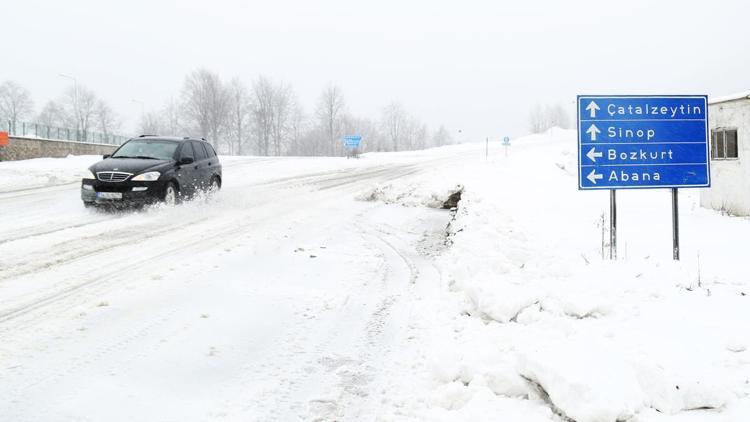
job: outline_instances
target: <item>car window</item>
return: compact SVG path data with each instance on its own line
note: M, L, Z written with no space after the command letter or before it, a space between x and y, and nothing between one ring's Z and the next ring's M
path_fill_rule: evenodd
M149 158L167 160L173 159L174 153L178 145L177 142L165 140L137 139L128 142L121 146L112 156L112 158Z
M209 157L214 158L212 157L216 157L216 154L213 148L210 144L207 143L203 145L205 147Z
M195 159L195 154L194 156L193 150L191 146L191 142L184 142L182 146L180 157L183 158L191 158Z
M207 158L207 155L205 150L202 145L204 143L200 142L194 142L196 141L192 142L194 151L195 151L195 160L198 161L203 160Z

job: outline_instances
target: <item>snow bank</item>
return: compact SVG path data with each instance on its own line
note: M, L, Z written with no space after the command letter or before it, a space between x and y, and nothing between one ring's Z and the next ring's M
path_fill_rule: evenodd
M464 186L462 200L448 230L449 249L438 261L447 288L461 305L463 316L453 316L444 331L436 331L426 354L433 390L423 401L424 414L432 420L574 420L580 422L612 422L626 420L749 420L750 375L748 278L737 272L743 249L741 242L750 235L750 221L723 217L698 208L696 192L682 191L681 226L691 234L683 239L683 262L671 261L669 213L665 191L627 192L618 213L622 222L620 262L602 260L602 216L608 209L607 192L578 192L576 185L575 132L558 130L514 141L507 158L497 152L488 163L464 168L451 180ZM426 205L435 188L395 185L379 191L375 196L387 202ZM712 239L717 232L727 236L722 244ZM728 255L737 260L726 266Z
M102 159L100 155L72 156L65 158L42 158L26 160L0 162L0 193L27 189L57 186L79 182L88 172L87 167Z
M451 196L464 189L460 184L449 188L450 183L435 183L434 180L430 187L425 183L420 183L412 185L395 185L391 183L381 184L375 186L370 190L358 195L356 199L366 201L379 201L388 204L398 204L409 207L424 206L432 208L443 208Z

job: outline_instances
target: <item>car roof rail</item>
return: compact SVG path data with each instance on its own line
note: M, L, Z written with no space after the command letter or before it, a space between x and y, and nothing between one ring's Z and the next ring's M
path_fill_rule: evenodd
M154 136L158 136L159 135L149 134L143 134L139 135L139 138L150 137Z

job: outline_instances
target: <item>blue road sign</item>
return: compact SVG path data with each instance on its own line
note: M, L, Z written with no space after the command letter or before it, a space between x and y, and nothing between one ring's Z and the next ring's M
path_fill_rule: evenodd
M358 148L361 142L362 136L358 135L348 135L344 136L344 143L347 148Z
M578 135L579 189L681 188L710 186L707 97L703 95L685 96L621 96L583 95L578 97Z
M506 136L507 137L504 137L503 141L503 145L507 145L506 146L510 145L510 138Z

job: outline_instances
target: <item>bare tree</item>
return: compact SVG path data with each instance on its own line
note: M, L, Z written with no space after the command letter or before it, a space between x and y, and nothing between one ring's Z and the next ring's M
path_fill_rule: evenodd
M53 100L46 103L39 115L38 114L37 121L42 124L51 127L59 127L65 125L66 116L65 115L65 110L59 102Z
M531 110L529 116L528 128L531 133L540 133L548 128L545 114L543 109L540 104L536 104Z
M199 69L187 75L181 92L183 113L185 117L201 137L209 138L214 147L218 149L220 139L223 134L227 119L229 108L229 96L218 75L205 69Z
M383 108L381 122L385 135L390 143L389 148L394 151L399 151L401 146L400 144L404 142L406 137L409 121L408 116L402 105L396 102L393 102Z
M320 124L324 131L328 145L328 151L329 155L340 155L343 151L343 146L339 139L342 130L343 116L345 112L345 101L341 89L335 85L329 85L324 91L319 100L316 110L316 115Z
M121 121L119 117L105 101L99 99L96 104L97 129L105 136L109 136L121 129Z
M545 131L552 127L569 128L570 122L567 113L559 103L554 105L546 105L543 107L539 104L535 105L530 112L529 117L529 129L531 133L540 133Z
M432 141L432 145L438 147L446 145L453 144L454 141L450 133L444 126L440 126L440 128L433 134Z
M569 118L567 113L561 104L557 103L557 104L551 106L547 106L546 111L548 116L550 127L559 127L565 129L569 128L570 123Z
M285 142L288 130L289 122L293 100L293 94L291 88L283 83L281 83L273 89L272 108L272 124L271 137L274 155L278 156L282 155L282 150L286 147Z
M427 148L428 134L428 129L426 125L413 118L412 123L411 141L410 150L419 150Z
M180 117L180 104L173 98L171 98L162 109L160 121L161 127L161 131L158 133L168 136L180 136L183 130Z
M253 85L252 95L253 99L253 108L252 113L255 145L257 154L268 156L270 155L271 145L271 140L274 123L274 102L275 90L271 81L261 75Z
M228 118L228 134L229 154L241 154L245 153L243 146L245 146L250 130L252 105L249 92L246 86L236 77L229 84L227 88L230 102Z
M18 121L26 118L32 115L34 106L30 92L24 87L19 84L12 81L5 81L0 87L0 119L8 119L14 128Z
M302 107L295 98L290 108L291 110L289 120L289 144L287 152L288 155L314 155L314 152L308 152L308 149L303 142L303 135L308 129L307 118Z
M164 133L164 128L162 123L162 119L159 113L151 111L143 113L140 119L138 126L138 133L145 135L156 135Z
M89 132L96 124L96 119L98 99L93 91L81 85L77 85L68 89L61 100L63 106L66 126L75 127L76 131L76 139L83 141L88 140Z

